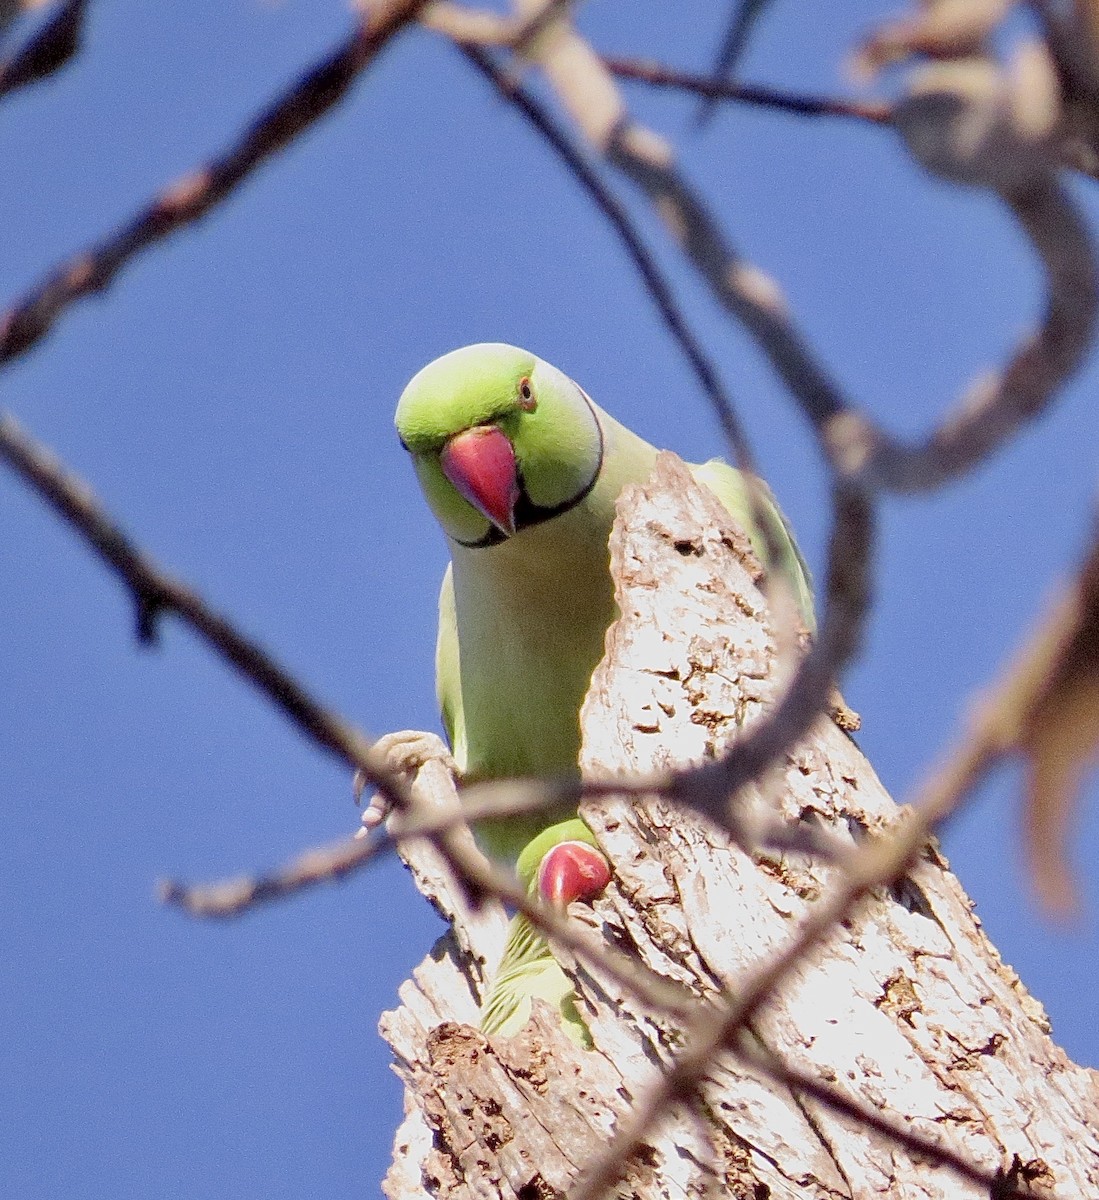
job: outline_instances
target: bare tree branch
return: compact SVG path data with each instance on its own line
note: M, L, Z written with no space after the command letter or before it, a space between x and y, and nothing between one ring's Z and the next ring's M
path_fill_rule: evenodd
M756 25L765 12L770 0L734 0L728 25L717 56L713 73L719 81L728 81L736 70L747 48L749 39ZM713 113L715 105L713 96L706 97L699 108L697 122L700 128Z
M832 117L853 119L887 126L891 119L891 106L883 102L849 100L798 94L760 85L741 83L672 68L652 60L641 60L603 54L602 62L615 77L647 83L653 86L685 91L715 101L731 101L780 111L803 117Z
M79 51L88 0L65 0L51 17L30 38L21 49L0 63L0 97L51 75L62 67Z
M131 258L178 229L195 222L226 197L269 158L279 152L340 101L357 78L392 37L413 19L428 0L381 0L362 17L343 44L299 78L255 120L226 153L172 185L124 226L97 244L61 265L0 317L0 367L24 353L47 334L64 310L78 299L105 289Z

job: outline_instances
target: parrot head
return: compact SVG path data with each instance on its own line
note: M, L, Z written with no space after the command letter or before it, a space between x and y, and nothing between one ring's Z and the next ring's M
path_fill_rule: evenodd
M466 346L435 359L414 376L400 397L394 420L402 443L412 456L425 496L445 532L465 546L492 546L567 510L584 498L594 486L602 463L603 435L593 404L580 387L560 371L527 351L500 342Z

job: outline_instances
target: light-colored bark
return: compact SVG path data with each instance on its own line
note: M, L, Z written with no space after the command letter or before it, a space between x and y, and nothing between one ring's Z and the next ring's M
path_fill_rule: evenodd
M1016 1166L1038 1191L1067 1197L1099 1194L1099 1094L1095 1073L1072 1064L1050 1038L1044 1013L984 936L969 901L937 849L930 847L903 886L878 892L802 964L751 1027L761 1042L794 1066L992 1172ZM422 845L410 853L421 887L456 924L401 990L401 1007L381 1020L406 1086L406 1111L385 1189L392 1200L414 1196L537 1198L564 1195L578 1172L605 1148L618 1121L677 1050L681 1032L595 968L570 962L596 1049L579 1051L542 1008L520 1036L488 1040L475 1027L486 975L498 957L506 917L497 906L470 913ZM726 512L667 454L648 485L624 495L611 545L620 611L583 712L585 772L600 776L700 761L721 751L774 700L783 673L750 552ZM591 910L574 906L572 917L667 978L716 1003L779 949L827 887L835 868L800 854L746 853L707 822L657 799L613 799L588 805L583 812L614 865L613 884ZM728 1056L713 1065L695 1108L674 1110L624 1168L619 1194L642 1197L703 1195L709 1186L737 1197L967 1197L981 1195L974 1184ZM851 738L825 718L780 766L736 801L742 813L779 813L788 823L814 822L848 842L887 835L899 812ZM446 772L430 763L416 784L452 804Z

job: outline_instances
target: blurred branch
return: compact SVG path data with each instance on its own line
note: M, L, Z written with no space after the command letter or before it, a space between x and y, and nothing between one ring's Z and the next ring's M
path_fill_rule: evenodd
M828 116L862 120L880 124L889 124L891 107L883 102L847 100L796 94L760 85L743 84L669 67L655 61L603 54L602 60L613 75L655 86L674 89L715 100L735 101L804 116ZM532 28L539 30L549 23L547 17L536 14L527 23L447 0L434 0L422 14L421 23L462 47L520 49L533 37ZM501 72L509 88L517 85L515 80Z
M728 82L736 71L745 52L752 32L771 0L733 0L731 15L716 60L713 74L719 81ZM700 127L713 114L715 97L711 95L705 98L699 109L698 122Z
M955 755L964 762L975 747L985 747L987 759L995 762L1008 754L1021 754L1026 762L1028 778L1025 841L1032 885L1048 911L1064 917L1076 908L1076 891L1066 849L1066 830L1078 800L1078 793L1084 771L1094 763L1099 746L1099 531L1093 528L1091 546L1073 580L1063 587L1045 616L1016 653L1013 660L981 701L971 731Z
M88 0L65 0L51 17L28 40L21 49L0 63L0 97L19 88L44 79L61 68L79 51ZM0 15L0 27L4 24Z
M165 880L157 887L160 899L197 917L229 918L241 915L262 904L288 899L317 885L336 882L411 839L433 840L483 820L522 815L608 795L670 795L674 777L666 776L649 780L584 781L535 778L483 782L462 790L460 806L442 811L427 810L423 805L403 809L399 830L378 828L328 846L309 849L285 866L269 874L241 876L205 884L189 885L177 880ZM793 828L776 817L763 823L750 840L741 829L732 834L745 851L812 854L822 861L842 863L850 848L824 831L808 827ZM588 947L572 938L572 926L560 923L551 909L543 909L515 890L513 875L506 873L479 880L484 891L525 911L548 934L584 955ZM657 1005L668 1011L667 996ZM654 1002L655 993L641 993ZM726 819L716 822L728 829Z
M407 806L409 790L360 732L320 704L305 688L258 645L243 636L228 620L211 610L197 594L163 572L110 520L87 485L64 470L60 463L42 446L21 430L12 417L0 412L0 458L71 527L120 578L135 600L137 638L147 645L155 640L157 619L165 612L174 612L225 660L229 662L314 742L365 774L399 810Z
M847 100L798 94L764 86L733 82L717 77L697 74L669 67L652 60L643 60L602 54L603 65L616 77L638 81L654 86L685 91L715 101L728 100L782 111L801 116L818 116L848 118L886 125L891 122L891 106L883 102Z
M370 7L343 44L303 75L271 105L249 127L225 154L175 183L119 230L51 272L41 283L0 316L0 366L26 352L49 331L63 311L76 300L106 288L124 265L140 252L182 227L195 222L223 200L265 161L282 150L342 99L352 84L389 40L416 16L427 0L382 0Z
M41 7L49 0L0 0L0 42L5 37L10 27L15 23L27 12L34 8Z
M320 884L337 882L360 868L391 845L374 839L348 839L331 845L307 850L282 869L266 875L244 876L202 885L188 885L176 880L166 880L157 885L157 894L161 901L197 917L225 919L242 915L265 903L291 898Z
M895 492L925 492L957 478L987 460L1048 407L1063 384L1080 368L1093 341L1099 293L1097 289L1095 247L1089 230L1072 196L1052 176L1029 192L1004 198L1045 269L1048 293L1041 327L1024 340L1002 371L990 372L975 382L923 443L906 446L884 434L864 418L849 414L831 425L828 435L859 470L883 487Z

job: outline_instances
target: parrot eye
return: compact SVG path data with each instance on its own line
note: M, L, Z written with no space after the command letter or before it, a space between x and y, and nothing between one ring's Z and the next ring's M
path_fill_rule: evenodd
M534 395L532 384L528 377L523 377L519 382L518 388L519 398L519 405L525 412L533 412L537 406L537 401Z

